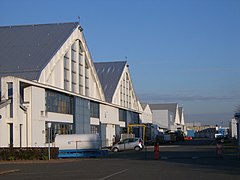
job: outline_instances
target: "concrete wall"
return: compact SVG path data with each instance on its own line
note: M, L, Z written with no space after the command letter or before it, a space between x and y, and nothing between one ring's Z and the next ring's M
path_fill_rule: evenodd
M116 127L125 127L125 122L119 121L119 109L115 107L107 106L109 105L100 104L100 114L101 134L102 146L105 147L112 146L113 143L115 138L116 132Z
M102 147L109 147L113 145L115 138L114 139L115 135L115 125L113 124L108 124L102 123L101 126L101 135Z
M14 147L18 147L22 146L22 147L26 146L26 122L26 115L24 111L20 108L20 98L18 93L19 91L19 83L18 78L11 77L9 76L10 77L5 77L1 79L1 89L2 95L1 99L2 101L8 99L9 99L8 94L8 83L12 83L13 93L11 104L9 104L4 107L0 109L0 112L2 117L0 121L0 146L3 147L8 147L10 144L10 124L14 125L13 126L13 145ZM10 109L12 103L12 117L10 114Z
M100 104L100 119L101 123L119 124L119 112L118 108L113 107L102 104Z
M149 106L150 105L147 105L143 112L142 113L141 115L140 113L140 118L142 123L152 123L153 119L153 115L151 110Z
M41 147L46 146L45 138L46 134L45 125L46 122L70 123L73 123L73 115L56 113L52 112L46 112L45 109L45 90L46 89L37 87L31 86L25 89L25 95L26 99L24 99L30 103L26 105L27 107L27 113L28 117L27 119L28 123L25 123L28 130L27 136L28 140L28 146L37 146Z
M28 88L28 92L30 93L30 98L31 98L29 102L30 102L29 106L30 106L28 111L29 117L29 137L30 143L29 141L29 146L44 146L45 144L45 124L44 113L41 112L45 112L45 89L32 86Z

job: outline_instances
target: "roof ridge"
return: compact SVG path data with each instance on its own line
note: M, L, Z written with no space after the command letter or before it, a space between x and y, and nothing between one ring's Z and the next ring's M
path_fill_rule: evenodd
M107 63L127 63L127 61L107 61L103 62L94 62L94 64Z
M167 102L165 103L147 103L150 105L160 105L173 104L179 104L176 102Z
M17 27L21 27L36 26L51 25L55 25L70 24L79 24L79 22L62 22L60 23L49 23L39 24L41 23L37 24L32 24L18 25L14 25L0 26L0 28L8 28Z

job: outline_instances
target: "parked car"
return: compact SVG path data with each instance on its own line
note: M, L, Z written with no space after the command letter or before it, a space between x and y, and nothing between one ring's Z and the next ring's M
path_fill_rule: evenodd
M141 138L129 138L122 140L112 146L111 150L114 152L122 151L127 150L132 150L139 151L143 149L143 142Z

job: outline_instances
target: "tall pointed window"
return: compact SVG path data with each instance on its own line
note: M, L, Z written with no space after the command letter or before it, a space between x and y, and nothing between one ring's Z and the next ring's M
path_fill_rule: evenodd
M124 73L126 74L124 75L120 85L120 105L124 107L131 108L132 108L132 88L130 80L129 75L128 73Z
M70 63L69 52L67 52L64 57L64 89L66 90L70 90Z
M83 65L84 61L83 50L80 40L79 42L79 92L82 96L83 94L83 89L84 85L83 82L84 72Z
M89 96L89 75L90 71L89 73L89 67L86 61L85 66L85 95L88 96Z
M77 91L77 56L76 41L71 47L71 66L72 82L72 91L76 93Z

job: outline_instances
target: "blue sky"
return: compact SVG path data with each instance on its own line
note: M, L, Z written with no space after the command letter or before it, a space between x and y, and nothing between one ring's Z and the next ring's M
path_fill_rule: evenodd
M94 61L104 61L127 60L130 66L131 75L135 90L140 100L153 103L172 102L178 102L179 106L183 104L186 116L186 121L191 122L199 121L203 123L215 124L220 122L227 123L240 103L240 73L239 69L240 63L240 0L234 0L121 0L70 0L66 1L56 0L43 0L39 1L31 0L1 0L0 13L0 26L10 25L33 24L79 21L76 17L80 16L80 22L84 30L85 37Z

